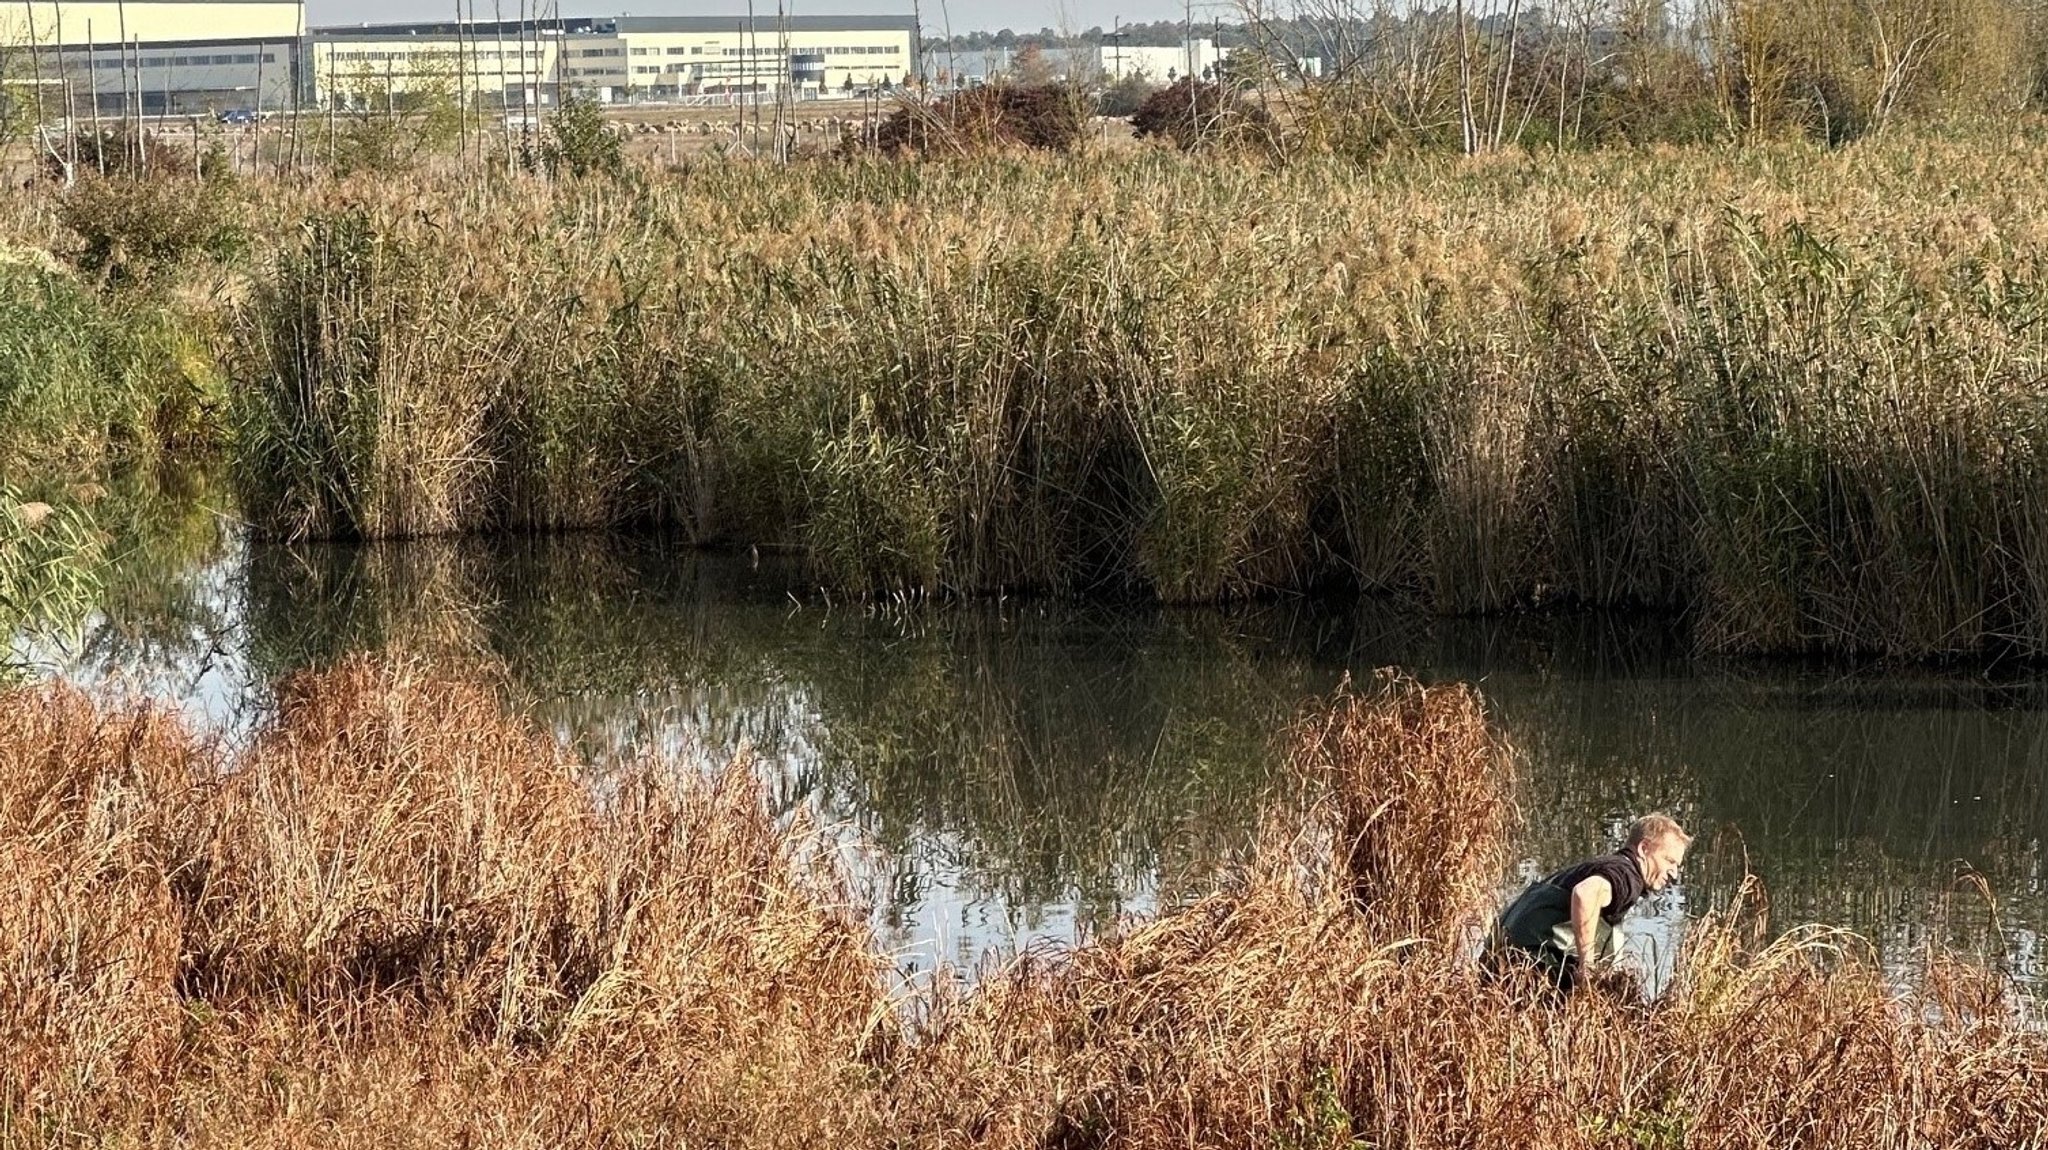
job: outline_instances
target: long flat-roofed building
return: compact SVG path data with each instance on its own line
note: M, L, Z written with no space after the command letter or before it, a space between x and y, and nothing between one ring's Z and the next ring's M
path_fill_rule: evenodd
M790 16L783 20L707 17L621 17L613 22L614 43L605 46L620 54L586 61L577 79L588 89L609 91L614 99L655 98L732 93L770 93L787 84L807 95L892 86L908 81L915 68L916 21L911 16Z
M179 113L226 107L289 107L302 89L298 63L305 30L302 0L18 0L0 8L0 47L6 54L4 79L11 93L39 92L45 113L131 110L138 107L146 114Z
M789 93L802 98L889 87L905 82L916 70L917 21L909 15L808 16L581 17L515 21L457 21L305 28L303 0L18 0L0 5L0 80L14 97L32 93L46 116L135 111L152 116L238 108L277 110L299 107L375 108L429 93L491 106L532 107L574 95L608 102L761 98Z
M452 96L461 93L490 105L521 106L553 102L555 86L563 76L563 44L592 38L599 21L581 18L571 20L389 24L315 28L307 36L304 58L309 78L311 104L344 108L374 108L385 102L428 94Z
M315 103L373 107L379 100L427 90L468 92L487 103L514 106L551 103L561 94L612 102L776 95L785 89L804 97L901 84L914 72L917 29L913 16L879 16L723 17L617 17L518 22L452 22L317 28L309 34L306 54Z

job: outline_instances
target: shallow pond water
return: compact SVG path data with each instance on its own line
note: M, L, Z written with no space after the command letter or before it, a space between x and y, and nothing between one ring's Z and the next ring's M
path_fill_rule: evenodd
M46 670L161 695L232 731L257 721L276 676L359 649L400 650L475 661L501 672L518 698L594 761L652 751L712 763L749 750L785 806L808 805L840 828L872 886L881 935L908 970L1087 932L1202 891L1247 839L1276 762L1273 738L1305 700L1390 665L1428 680L1471 679L1526 760L1517 851L1524 874L1608 847L1632 813L1669 809L1700 834L1683 882L1631 921L1632 943L1662 970L1687 917L1726 905L1746 868L1766 884L1774 926L1813 921L1852 927L1902 969L1930 943L1998 960L2036 988L2048 971L2038 931L2047 923L2048 680L1800 668L1695 660L1668 621L1592 617L1444 621L1385 604L1290 600L1229 609L1179 610L1018 600L882 609L832 602L787 562L693 552L658 541L584 538L282 548L224 542L126 572L77 643L24 650Z

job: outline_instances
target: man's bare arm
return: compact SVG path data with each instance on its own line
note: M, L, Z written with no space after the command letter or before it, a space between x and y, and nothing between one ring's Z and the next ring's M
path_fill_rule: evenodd
M1582 979L1596 957L1597 926L1601 912L1606 909L1612 898L1612 889L1609 881L1597 875L1586 877L1571 890L1571 918L1578 959L1576 974Z

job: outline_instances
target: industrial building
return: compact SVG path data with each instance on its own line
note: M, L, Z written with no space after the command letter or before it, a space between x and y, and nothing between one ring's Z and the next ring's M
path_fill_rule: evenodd
M488 103L516 106L551 103L560 93L613 102L791 94L804 97L900 84L915 71L916 23L910 16L799 17L618 17L516 22L453 22L312 29L307 41L313 103L348 106L424 90L468 92Z
M803 98L896 86L915 74L918 31L912 16L592 17L367 25L306 29L302 0L21 0L0 9L0 76L10 97L37 92L45 110L68 107L76 114L139 110L150 116L225 109L374 108L432 93L490 106L533 107L574 95L609 102L723 100L788 96Z
M429 95L452 97L462 92L489 105L520 106L554 102L556 90L568 71L566 60L597 34L595 19L426 23L315 28L308 33L303 57L307 73L306 104L313 107L372 108Z
M1227 50L1220 50L1213 40L1207 38L1190 39L1175 47L1125 45L1120 42L1098 48L1100 72L1111 82L1137 76L1159 84L1166 84L1190 76L1205 80L1214 79L1219 66L1231 53Z
M10 97L38 93L45 111L68 108L76 115L141 108L145 114L178 113L227 107L290 107L304 86L298 65L305 32L302 2L293 0L30 0L8 4L0 13L0 51L5 53L4 81Z

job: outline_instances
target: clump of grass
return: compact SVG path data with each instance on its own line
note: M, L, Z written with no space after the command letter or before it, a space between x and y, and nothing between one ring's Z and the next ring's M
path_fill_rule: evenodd
M347 211L310 220L298 247L281 258L263 309L265 325L243 352L252 386L237 392L237 459L256 521L275 534L290 536L348 533L401 537L449 530L479 519L467 478L486 464L479 449L481 401L466 384L477 368L466 370L430 309L428 280L439 273L405 245L387 242L364 213Z
M158 299L97 294L58 266L0 259L0 646L28 631L63 634L84 617L102 586L113 524L100 519L103 484L122 474L157 471L172 458L203 461L220 442L215 419L225 380L212 362L201 326L187 321Z
M1311 711L1294 731L1292 771L1309 780L1329 811L1337 862L1355 908L1395 936L1459 944L1480 927L1495 901L1512 819L1513 754L1486 722L1479 694L1464 683L1426 687L1389 669L1371 689L1359 694L1346 686Z
M69 502L61 506L22 498L19 493L0 485L0 634L10 641L24 631L61 634L74 626L89 608L101 586L100 571L104 541L83 509ZM11 669L0 664L0 676Z
M530 234L589 227L594 241L618 223L595 191L580 223L543 197L501 206L527 220L527 233L447 229L395 203L337 203L308 216L303 233L279 253L272 276L234 336L238 371L250 384L238 393L234 414L239 482L252 521L267 534L296 538L407 537L478 529L545 530L642 521L687 527L705 511L700 459L682 426L698 403L688 394L686 368L666 342L648 340L641 298L653 287L601 241L577 253L529 243ZM652 276L656 248L630 260ZM625 437L657 424L659 443Z
M560 747L505 719L484 690L406 667L356 664L289 684L272 725L231 763L153 711L103 713L65 689L18 690L0 701L11 717L0 760L24 780L1 831L23 862L10 888L9 1018L42 1068L8 1102L17 1120L81 1124L145 1120L159 1097L129 1108L105 1085L112 1074L139 1089L139 1073L222 1052L232 1063L278 1037L295 1073L331 1060L382 1059L387 1043L427 1036L445 1052L496 1050L501 1066L605 1064L668 1082L670 1129L720 1139L746 1127L750 1105L837 1091L863 1045L885 1034L875 957L834 873L800 851L803 833L774 821L744 763L716 777L678 776L652 764L606 780L583 779ZM749 1085L749 1075L779 1065L776 1083Z
M104 282L120 284L163 279L182 265L203 258L224 262L236 258L247 241L245 211L234 198L231 186L222 180L202 181L188 169L173 168L148 178L130 174L87 177L65 191L57 207L60 220L80 238L72 258L81 271Z
M1071 151L1082 141L1086 124L1085 98L1071 86L1055 83L1035 84L994 84L949 94L927 103L905 101L875 128L871 139L859 142L880 152L971 156L1003 148L1028 148L1060 152Z
M188 322L158 300L98 296L73 277L55 270L0 262L0 471L9 483L26 488L105 476L118 468L154 466L170 456L203 457L219 442L213 416L223 385L199 325Z
M9 1071L0 1081L0 1105L14 1122L62 1113L90 1098L150 1089L172 1065L180 1023L176 986L183 916L170 885L188 831L184 806L204 756L194 738L171 714L149 708L104 714L75 689L10 690L3 698L7 720L0 732L0 766L10 783L0 801L0 837L7 861L0 885L0 1049L6 1049Z

